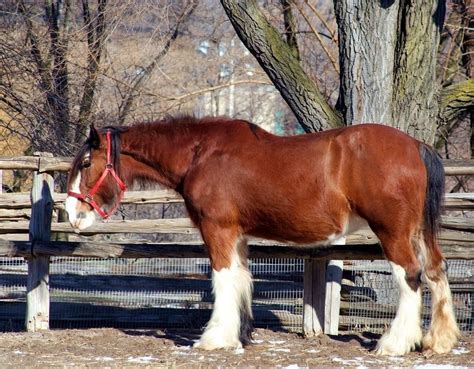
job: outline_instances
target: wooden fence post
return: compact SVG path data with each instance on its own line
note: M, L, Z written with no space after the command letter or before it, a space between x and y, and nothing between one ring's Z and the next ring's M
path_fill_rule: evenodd
M338 331L340 310L340 296L343 266L343 260L329 260L327 264L326 275L326 286L324 318L324 334L337 335Z
M338 334L340 303L340 295L343 265L343 260L329 260L305 259L304 264L304 292L303 305L303 334L306 336L315 336L322 333L335 335ZM341 238L332 244L345 244L345 238Z
M31 332L49 329L49 315L50 307L49 284L49 257L39 256L32 256L28 260L27 297L26 322L26 329ZM29 239L32 244L36 241L49 241L51 236L51 222L52 218L54 182L52 174L35 171L33 175L33 181L31 193L32 210L29 231Z

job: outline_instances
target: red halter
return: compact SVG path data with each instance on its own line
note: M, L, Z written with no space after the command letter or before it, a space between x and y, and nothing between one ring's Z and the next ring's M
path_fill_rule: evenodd
M104 219L109 218L115 211L120 204L123 198L126 187L125 183L121 180L115 171L113 165L111 161L111 132L107 130L106 134L107 144L107 162L104 171L99 179L92 188L85 196L79 193L68 191L68 195L76 198L82 201L87 203L94 208L97 213ZM93 198L96 193L109 173L111 174L116 181L120 189L119 200L113 208L107 212L103 211L97 203Z

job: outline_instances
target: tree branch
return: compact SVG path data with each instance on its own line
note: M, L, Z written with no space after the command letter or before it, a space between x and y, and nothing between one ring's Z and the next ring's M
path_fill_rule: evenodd
M308 17L304 12L304 11L301 6L297 5L296 6L301 15L305 20L308 25L311 29L313 33L316 37L323 50L327 56L337 74L339 74L339 66L335 59L331 54L328 49L323 42L323 41L319 33L310 21Z
M343 125L341 117L328 103L326 99L306 74L287 43L282 39L279 33L268 21L262 13L255 0L221 0L221 3L236 31L238 36L263 68L292 110L303 128L307 132L318 131Z
M300 57L299 49L296 36L296 26L294 17L292 11L291 7L291 3L287 0L279 0L283 8L284 27L286 36L286 41L288 45L292 50L294 57L299 61L301 60Z
M467 79L463 81L456 83L444 88L441 92L440 111L440 118L442 122L448 123L454 120L462 120L464 116L474 110L474 79Z
M160 61L168 52L173 42L178 36L180 27L189 17L198 4L195 0L192 0L185 8L176 22L173 32L170 32L160 52L155 57L150 64L144 67L139 77L135 79L128 90L127 95L120 105L119 112L118 124L123 125L126 118L130 111L130 109L136 96L136 92L144 82L152 73Z
M87 28L87 36L89 51L89 56L86 79L79 110L78 126L76 132L76 142L80 140L84 135L88 125L88 121L91 111L93 102L100 63L101 56L104 44L106 24L105 19L105 13L107 5L107 0L98 0L98 5L96 21L94 22L91 18L88 4L88 0L82 0L83 8L83 17L85 25Z

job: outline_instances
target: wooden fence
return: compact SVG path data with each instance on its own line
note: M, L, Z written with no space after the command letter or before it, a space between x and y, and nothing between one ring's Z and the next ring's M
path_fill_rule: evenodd
M75 233L68 223L58 223L53 216L53 210L64 207L65 194L54 192L53 172L68 171L72 159L40 156L0 158L0 169L20 169L34 171L31 193L0 194L0 257L26 257L28 262L26 329L30 331L49 329L49 257L54 256L65 256L107 258L148 258L157 257L182 258L205 257L205 251L201 242L183 243L81 242L51 241L51 232ZM280 244L271 241L251 240L249 258L304 258L304 292L303 331L307 336L322 333L337 334L339 314L340 292L340 282L342 274L342 260L366 259L371 260L384 258L376 236L367 228L347 237L345 244L313 248L305 248ZM170 233L193 234L198 233L188 218L181 219L129 220L122 221L113 220L95 225L80 233L84 235L127 233ZM442 220L443 231L439 237L445 256L450 259L474 259L474 220L467 218L445 216ZM181 197L171 190L154 191L128 191L122 203L129 204L161 204L182 202ZM445 208L449 211L474 210L474 193L446 194ZM474 175L474 161L445 161L445 173L450 176ZM13 234L29 233L29 241L11 239ZM2 239L1 235L8 235L10 239Z

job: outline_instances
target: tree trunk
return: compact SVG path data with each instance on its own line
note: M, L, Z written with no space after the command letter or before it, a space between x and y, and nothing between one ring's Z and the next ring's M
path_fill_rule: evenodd
M439 86L436 80L436 65L440 31L444 18L444 6L442 1L422 0L407 2L397 0L376 2L369 0L335 0L335 11L339 29L339 36L341 72L339 106L347 123L376 122L390 125L402 130L419 139L433 144L437 127Z
M282 38L278 31L269 23L258 7L255 0L220 0L240 39L257 60L287 103L306 132L318 131L343 125L340 115L328 104L326 99L305 72L289 46Z
M340 79L340 92L338 105L347 124L366 123L371 122L392 125L392 120L393 66L397 36L398 11L400 6L399 1L345 0L335 0L335 13L338 25L339 39Z
M437 126L439 109L438 104L439 86L436 80L436 71L437 55L440 33L443 25L445 12L445 5L443 1L425 0L416 0L418 1L404 2L400 12L400 18L398 43L396 52L395 65L393 107L393 125L398 128L427 143L433 144Z

